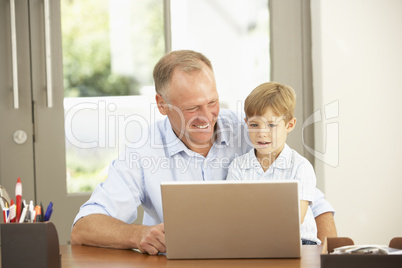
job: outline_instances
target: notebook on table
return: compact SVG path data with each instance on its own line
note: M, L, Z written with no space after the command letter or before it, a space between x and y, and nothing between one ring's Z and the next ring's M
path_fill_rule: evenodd
M225 181L181 182L176 181L161 183L164 224L166 239L166 254L168 259L197 259L220 258L300 258L301 254L300 221L299 209L298 186L297 181Z

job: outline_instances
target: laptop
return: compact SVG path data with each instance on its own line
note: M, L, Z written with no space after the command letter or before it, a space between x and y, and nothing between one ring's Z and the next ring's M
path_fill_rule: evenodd
M168 259L205 259L228 258L300 258L301 254L300 220L299 209L298 186L297 181L217 181L189 182L175 181L161 183L162 200L166 243L166 255Z

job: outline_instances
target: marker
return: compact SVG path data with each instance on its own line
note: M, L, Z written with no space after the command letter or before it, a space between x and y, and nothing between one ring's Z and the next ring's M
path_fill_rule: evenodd
M35 222L42 222L41 208L40 206L36 206L35 209L35 213L36 217L35 218Z
M20 220L21 212L22 210L21 205L22 189L22 185L21 180L22 179L18 178L15 190L16 200L16 221L19 222Z
M49 221L53 210L53 204L54 203L50 202L46 210L44 217L44 221Z

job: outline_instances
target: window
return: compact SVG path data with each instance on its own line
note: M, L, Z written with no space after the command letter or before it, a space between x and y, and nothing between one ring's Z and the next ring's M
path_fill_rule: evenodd
M269 39L269 23L268 0L245 1L241 0L149 0L145 1L105 0L61 0L64 82L65 98L64 102L65 114L67 175L67 188L69 193L84 192L91 192L97 184L106 178L108 165L124 147L124 143L141 139L135 133L145 124L161 117L152 105L155 96L152 77L153 66L165 52L164 20L164 3L170 3L170 32L172 50L181 49L191 49L204 53L213 64L222 107L240 111L245 98L254 87L263 82L268 81L270 72ZM133 120L132 114L139 116Z

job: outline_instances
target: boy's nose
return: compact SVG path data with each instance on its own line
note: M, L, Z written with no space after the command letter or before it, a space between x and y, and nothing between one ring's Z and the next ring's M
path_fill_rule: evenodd
M269 135L270 131L270 129L266 127L265 128L261 128L259 132L258 131L259 136L263 137Z
M269 126L265 125L263 126L262 126L260 130L262 131L260 132L266 132L264 133L271 132L271 128Z

